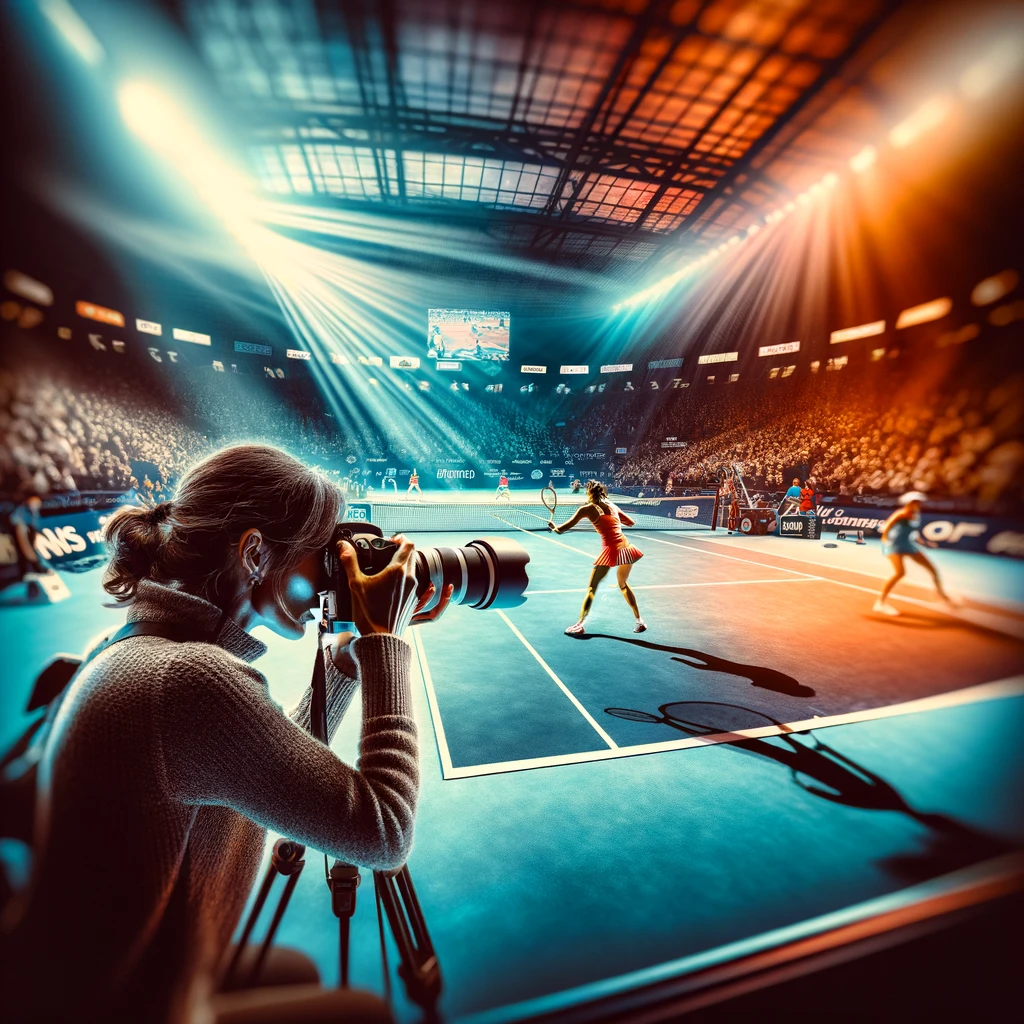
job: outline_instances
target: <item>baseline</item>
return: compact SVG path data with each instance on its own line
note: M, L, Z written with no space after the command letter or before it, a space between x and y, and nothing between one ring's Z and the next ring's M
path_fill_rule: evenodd
M674 740L620 747L609 740L611 749L453 768L450 773L443 774L446 780L584 763L736 742L744 740L807 732L823 728L924 712L993 700L1024 696L1024 675L1017 675L933 696L865 710L786 723ZM539 656L529 648L559 685L566 689ZM590 718L586 711L581 708L583 714ZM569 694L574 703L579 703Z

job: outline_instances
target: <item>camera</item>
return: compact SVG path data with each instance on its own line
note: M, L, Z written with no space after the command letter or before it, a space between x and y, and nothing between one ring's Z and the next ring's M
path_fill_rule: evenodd
M472 540L463 547L418 547L413 556L413 569L417 584L416 591L420 598L433 583L436 594L422 611L429 611L441 601L445 587L450 583L454 588L450 604L464 604L477 609L515 607L525 602L525 590L529 582L525 568L531 557L521 545L510 539L499 537L485 537ZM345 540L352 543L361 572L373 576L389 564L399 545L384 536L379 527L363 522L348 522L337 525L325 552L323 592L323 618L333 631L341 631L351 620L351 603L347 577L338 555L338 542Z

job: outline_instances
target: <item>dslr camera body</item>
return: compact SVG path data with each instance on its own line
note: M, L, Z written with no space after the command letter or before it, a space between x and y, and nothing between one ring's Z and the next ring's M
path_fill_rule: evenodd
M417 582L416 592L421 598L432 583L435 588L434 598L422 611L429 611L441 601L445 587L450 583L454 587L450 605L464 604L477 609L515 607L525 602L525 590L528 584L526 566L531 558L521 545L511 539L500 537L484 537L472 540L463 547L418 547L413 556L413 571ZM325 552L321 596L322 625L325 631L334 633L354 630L347 576L338 556L338 543L344 539L353 545L360 570L366 575L375 575L389 564L399 545L384 536L379 526L364 522L344 522L337 525Z

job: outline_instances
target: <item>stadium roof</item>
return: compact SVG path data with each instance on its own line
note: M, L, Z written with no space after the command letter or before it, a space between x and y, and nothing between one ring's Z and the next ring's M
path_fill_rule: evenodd
M683 241L714 244L787 195L791 184L775 174L795 140L843 91L834 87L895 4L874 0L621 0L530 3L487 0L367 0L344 3L274 0L181 0L173 5L242 127L252 170L267 193L278 199L476 223L514 251L624 279L638 277ZM819 153L800 152L796 162L827 168L828 144Z

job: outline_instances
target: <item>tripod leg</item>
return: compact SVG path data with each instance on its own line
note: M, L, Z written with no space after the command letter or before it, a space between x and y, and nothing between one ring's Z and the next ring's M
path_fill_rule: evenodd
M229 988L234 979L243 955L246 949L255 924L261 913L274 880L278 872L276 867L272 862L267 869L259 892L248 917L241 936L221 981L221 987L225 989Z

